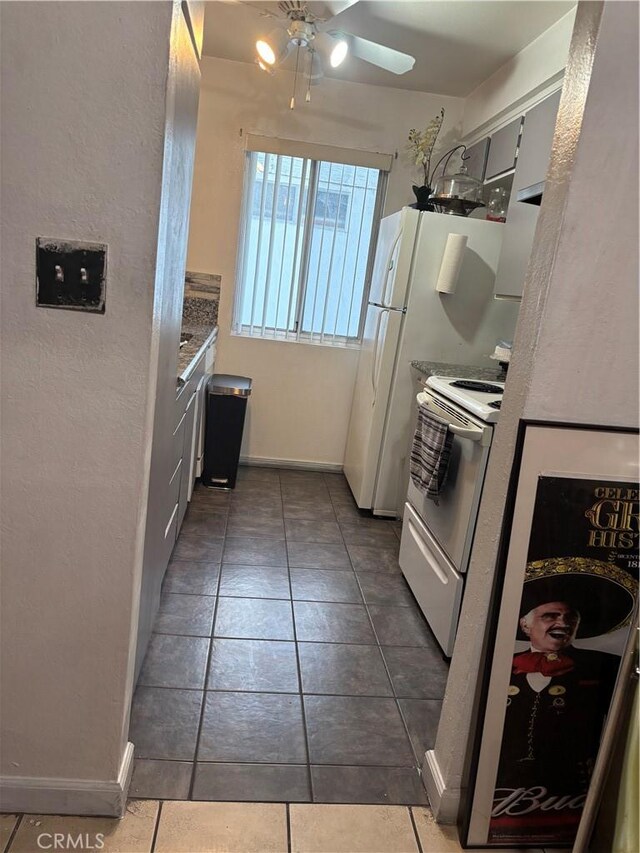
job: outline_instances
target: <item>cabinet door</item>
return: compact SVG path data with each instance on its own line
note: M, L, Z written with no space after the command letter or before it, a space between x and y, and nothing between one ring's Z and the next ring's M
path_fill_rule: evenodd
M196 420L194 432L193 467L192 482L197 478L201 476L202 470L202 461L204 445L205 407L206 407L208 375L205 375L202 379L196 393Z
M519 117L491 136L485 174L485 179L488 180L513 168L516 161L516 154L519 136L523 118Z
M195 403L196 399L196 392L191 394L185 415L183 452L179 501L178 519L177 530L180 530L187 508L190 494L191 456L193 445L193 436L196 407Z
M561 93L557 91L528 112L526 116L514 180L514 190L519 190L533 185L545 180L549 161Z
M502 246L496 277L495 288L495 295L500 296L521 297L528 264L531 253L539 210L538 206L515 201L515 197L512 193L511 201L509 205Z
M503 245L496 276L495 295L521 297L526 273L534 239L539 207L525 202L517 202L517 191L541 182L545 180L550 156L560 93L556 92L526 114L515 172L504 235Z
M465 155L464 163L467 168L468 174L480 181L484 181L485 169L490 139L487 137L467 148Z

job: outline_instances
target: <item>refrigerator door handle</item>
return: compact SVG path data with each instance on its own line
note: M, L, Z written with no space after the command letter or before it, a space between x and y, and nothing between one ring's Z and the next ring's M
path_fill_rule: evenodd
M373 302L368 302L368 305L374 307L390 311L397 311L406 314L406 307L396 307L388 305L383 303Z
M388 312L389 308L381 308L377 319L376 330L374 340L371 369L371 379L372 389L374 393L372 406L375 403L377 388L377 371L379 339L382 320L384 313Z
M395 265L394 265L393 260L396 249L402 237L402 230L400 230L395 238L391 247L386 265L384 284L382 291L382 302L384 307L388 307L387 291L388 287L389 275Z

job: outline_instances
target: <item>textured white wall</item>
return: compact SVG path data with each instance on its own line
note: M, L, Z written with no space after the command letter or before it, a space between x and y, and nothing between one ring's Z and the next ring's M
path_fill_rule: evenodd
M116 779L126 740L132 671L130 640L137 608L146 489L145 453L149 440L147 400L171 8L171 3L2 3L2 516L2 775L109 781ZM108 274L105 316L35 307L35 239L39 235L108 243Z
M638 4L628 3L613 11L606 5L563 222L564 238L558 246L543 316L524 414L525 418L613 426L638 427L639 403L638 320L639 316L638 217ZM622 185L612 204L602 203L601 182L597 177L602 171L622 175Z
M301 87L295 111L288 110L293 76L285 72L270 77L252 65L206 57L202 64L202 81L190 230L188 268L197 271L223 274L217 371L249 375L254 381L242 454L252 457L335 464L342 465L358 356L354 350L243 338L230 336L244 161L243 131L350 148L400 153L390 173L386 212L392 212L414 200L410 185L416 181L403 153L409 128L423 126L444 106L447 114L442 144L451 143L459 136L463 100L453 98L326 79L313 89L313 103L305 105Z

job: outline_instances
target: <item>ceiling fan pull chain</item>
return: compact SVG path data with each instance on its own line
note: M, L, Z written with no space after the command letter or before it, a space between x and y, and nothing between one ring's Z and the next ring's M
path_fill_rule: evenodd
M296 49L296 62L295 69L292 95L290 103L290 110L293 110L295 107L295 97L299 65L299 58L300 46L298 45Z
M305 100L306 104L311 102L311 90L313 69L313 65L315 56L315 52L313 49L309 48L308 52L310 57L309 65L308 80L308 84Z

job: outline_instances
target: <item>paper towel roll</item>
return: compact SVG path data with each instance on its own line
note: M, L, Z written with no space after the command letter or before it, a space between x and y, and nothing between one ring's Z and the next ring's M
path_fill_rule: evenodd
M442 293L454 293L455 291L460 270L463 260L468 237L465 235L450 233L447 238L443 255L439 274L436 286L436 290Z

